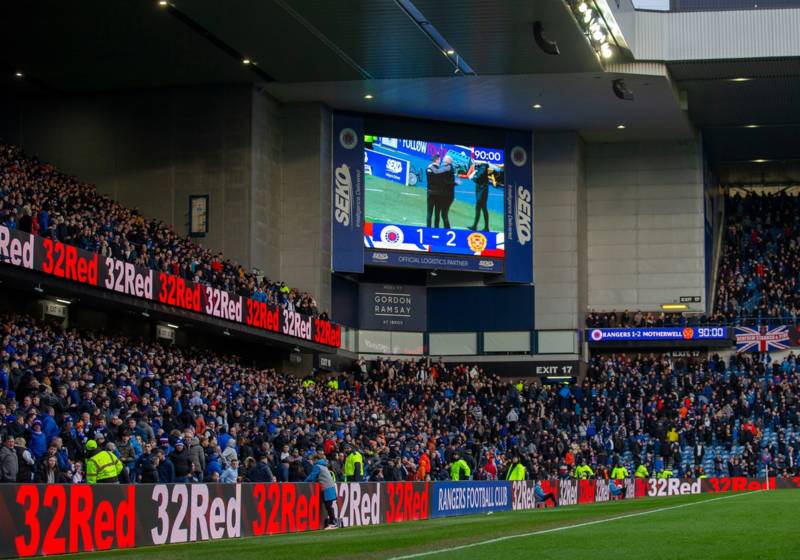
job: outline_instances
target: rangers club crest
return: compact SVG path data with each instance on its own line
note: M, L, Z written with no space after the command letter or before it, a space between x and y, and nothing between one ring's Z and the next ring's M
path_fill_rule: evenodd
M527 161L527 154L525 149L520 146L516 146L512 148L510 154L511 160L514 165L518 167L521 167L525 165Z
M358 142L358 137L355 131L351 128L344 128L340 133L339 137L340 143L345 149L351 149L355 148Z

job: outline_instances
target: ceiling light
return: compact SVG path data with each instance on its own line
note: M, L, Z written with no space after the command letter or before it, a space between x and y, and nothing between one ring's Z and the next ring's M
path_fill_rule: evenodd
M587 9L584 13L583 19L585 23L589 23L591 21L592 17L592 11L591 9Z
M601 45L600 52L602 57L606 59L611 58L613 55L613 50L610 44L606 42Z
M244 58L242 61L243 64L247 65L251 64L251 60L248 58Z
M146 311L142 311L141 314L143 317L148 318L150 317L150 314L145 310Z
M373 95L371 94L366 94L365 96L364 94L364 99L368 99L367 100L373 99Z
M176 329L180 328L178 327L180 326L171 323L167 323L166 325L171 328Z
M72 303L71 301L66 299L56 298L56 301L63 304L68 305L69 305Z
M661 307L662 310L687 310L688 306L685 304L678 304L672 303L674 304L662 304Z
M446 52L446 54L451 56L455 54L455 51L452 49L448 49Z
M158 3L159 7L164 7L168 6L168 1L166 0L159 0Z
M578 7L578 11L581 13L584 13L588 8L588 6L586 2L582 2Z
M626 128L627 127L623 124L618 124L616 128L621 130Z
M752 129L758 128L762 125L754 124L749 124L744 126L745 128Z
M765 163L769 161L770 160L764 159L754 159L753 158L752 163Z
M753 80L751 79L753 78L743 77L736 77L738 78L733 78L728 81L735 82L745 82Z
M24 76L25 75L21 72L16 72L15 75L18 78L23 78Z
M229 330L225 329L224 331L223 329L223 334L226 336L231 336L231 334Z
M538 103L537 103L532 106L535 109L541 109L542 107L542 105Z

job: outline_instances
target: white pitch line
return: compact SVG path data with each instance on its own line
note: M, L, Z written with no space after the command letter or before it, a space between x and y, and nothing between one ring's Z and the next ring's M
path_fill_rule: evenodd
M599 524L671 510L732 498L760 491L759 490L720 497L650 510L609 518L549 529L525 533L510 535L458 546L422 552L406 555L393 557L388 560L405 560L461 550L496 543L513 539L539 535L557 532Z

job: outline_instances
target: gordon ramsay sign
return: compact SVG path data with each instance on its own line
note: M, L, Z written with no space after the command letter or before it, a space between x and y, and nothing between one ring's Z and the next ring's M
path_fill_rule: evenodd
M426 290L424 286L399 285L394 284L359 284L359 325L361 329L374 330L398 330L419 332L427 330L427 311Z
M0 226L0 263L39 272L62 279L113 291L126 295L245 325L259 329L338 348L341 340L340 325L227 292L221 289L192 282L175 275L138 266L116 259L89 252L60 242Z

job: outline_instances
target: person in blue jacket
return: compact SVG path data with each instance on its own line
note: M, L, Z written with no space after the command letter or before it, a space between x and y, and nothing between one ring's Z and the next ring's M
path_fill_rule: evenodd
M315 461L310 474L306 477L305 482L317 482L320 484L323 498L327 514L327 520L326 529L334 529L338 526L333 506L334 501L336 501L337 495L334 479L328 468L328 464L323 455L317 454L314 458Z
M552 492L546 493L539 482L536 482L534 490L535 497L538 504L542 504L546 507L548 500L552 501L554 507L558 507L558 503L555 496Z
M611 499L624 499L624 487L621 481L609 480L609 487Z

